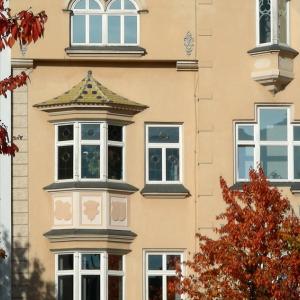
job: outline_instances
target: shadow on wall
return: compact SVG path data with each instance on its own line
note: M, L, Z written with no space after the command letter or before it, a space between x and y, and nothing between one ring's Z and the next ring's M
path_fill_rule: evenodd
M9 298L8 290L4 288L10 284L7 276L5 276L5 272L9 267L9 257L0 261L0 269L5 270L0 273L0 290L6 291L1 300L11 299L16 300L55 300L55 286L53 282L47 282L43 280L43 274L45 269L42 263L39 259L35 258L30 262L28 258L28 253L29 245L22 245L18 242L14 242L12 252L12 298ZM9 249L9 244L6 235L3 240L6 247L4 248Z

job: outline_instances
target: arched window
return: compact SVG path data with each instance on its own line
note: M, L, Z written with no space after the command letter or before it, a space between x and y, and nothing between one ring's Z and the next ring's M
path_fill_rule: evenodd
M104 7L99 0L78 0L73 3L72 8L73 14L71 20L71 26L72 30L71 35L71 45L90 45L94 46L101 45L139 45L139 19L137 6L133 0L112 0Z

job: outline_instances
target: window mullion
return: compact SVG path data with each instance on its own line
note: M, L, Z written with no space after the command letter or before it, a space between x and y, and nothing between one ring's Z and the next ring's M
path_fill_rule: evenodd
M162 148L162 181L165 182L166 182L166 147L164 146L162 146L161 150Z
M75 252L74 255L74 273L73 277L74 291L74 300L81 300L81 284L80 267L80 254L77 252Z
M108 154L107 156L108 148L108 140L107 142L108 136L108 127L107 123L102 123L102 136L101 134L102 142L101 144L102 146L101 150L102 148L101 160L100 158L101 164L102 176L99 177L102 177L104 181L106 181L108 177Z
M74 123L74 137L73 144L74 160L73 164L74 164L73 172L74 172L73 176L76 181L78 181L80 177L80 168L81 152L80 133L80 124L78 123Z
M104 252L106 253L102 253L101 260L102 263L101 264L102 269L101 272L101 279L100 277L101 283L101 299L107 300L108 298L108 253Z
M273 44L277 44L279 43L278 32L278 0L271 0L271 31L272 35L271 37L271 41Z

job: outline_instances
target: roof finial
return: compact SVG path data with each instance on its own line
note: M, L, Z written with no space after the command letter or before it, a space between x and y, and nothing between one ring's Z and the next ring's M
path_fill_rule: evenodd
M87 74L87 78L90 79L92 76L92 71L90 69Z

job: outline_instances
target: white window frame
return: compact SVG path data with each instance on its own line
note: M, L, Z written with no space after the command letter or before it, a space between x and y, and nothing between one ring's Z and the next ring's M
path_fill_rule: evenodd
M125 135L126 133L125 126L123 125L105 122L106 121L75 121L69 122L55 123L55 182L90 181L99 181L122 182L126 182L126 166L125 162L126 160L125 156L126 150L126 139ZM100 145L100 178L81 178L81 145ZM69 179L58 179L58 146L67 146L72 144L73 148L73 178ZM108 149L108 145L122 147L122 179L119 180L115 179L108 179L108 159L107 155ZM81 128L82 124L100 124L100 140L81 140ZM73 125L73 141L58 141L58 126ZM122 134L123 138L122 142L108 141L108 125L120 126L122 129Z
M124 0L121 0L121 9L117 10L117 9L110 10L110 6L113 4L114 0L109 2L104 9L101 1L95 0L100 5L101 9L88 9L87 6L88 0L86 0L86 9L73 9L80 0L76 0L73 4L71 8L73 14L71 17L71 45L74 46L121 46L136 46L140 44L140 16L138 13L138 9L137 4L132 0L128 0L135 6L136 10L129 10L124 9ZM89 17L92 15L102 16L102 43L89 43ZM76 15L81 15L85 16L86 24L85 28L85 32L86 38L84 43L77 43L73 42L74 33L73 30L73 17ZM137 43L125 43L125 28L124 24L125 16L135 16L137 19ZM120 43L108 43L108 16L120 16Z
M300 182L300 179L294 179L294 146L300 146L300 141L294 141L294 127L300 126L299 123L292 122L291 117L291 106L258 106L256 110L256 122L235 122L235 177L237 182L245 181L249 181L249 179L239 178L238 165L238 146L253 146L254 150L254 159L253 166L255 169L260 161L260 146L287 146L287 155L288 179L275 179L269 178L268 180L272 182ZM260 141L260 125L259 120L260 110L267 110L270 109L287 109L287 141ZM254 137L253 141L238 141L238 130L239 126L246 126L244 125L254 126Z
M167 276L177 276L176 271L174 270L166 270L164 269L166 265L166 259L167 255L179 255L181 263L182 273L185 274L185 270L183 262L184 260L184 253L183 251L171 250L144 250L144 300L149 300L148 281L148 277L151 276L162 276L163 280L163 296L162 300L167 300L166 294L167 288L167 282L166 280ZM148 259L149 255L162 255L163 266L163 270L148 270ZM180 299L184 299L186 298L182 295Z
M183 181L183 139L182 135L183 129L183 124L152 123L150 124L146 124L145 129L146 127L146 180L146 184L181 184ZM179 143L149 143L149 127L174 127L179 128ZM169 148L179 149L179 180L175 181L170 181L166 180L166 148L171 149ZM162 180L158 181L159 180L149 180L149 148L162 149Z
M100 299L108 300L108 277L109 275L122 277L122 293L122 300L125 300L125 273L126 275L125 266L125 254L110 253L103 251L89 251L65 251L55 252L55 296L58 300L58 277L66 275L73 275L73 300L81 300L81 291L82 275L100 275ZM82 258L83 254L95 254L100 255L100 270L83 270L81 266ZM116 254L122 256L122 263L123 271L114 271L108 270L108 255L112 255ZM73 270L58 270L58 257L61 255L67 255L73 255Z
M265 46L275 44L279 44L287 46L290 44L290 0L286 0L287 2L287 43L282 43L279 41L278 22L278 0L270 0L271 6L271 21L270 19L271 25L270 31L271 36L270 38L270 42L264 43L260 43L260 31L259 12L260 14L259 5L259 1L261 0L256 0L256 46Z

